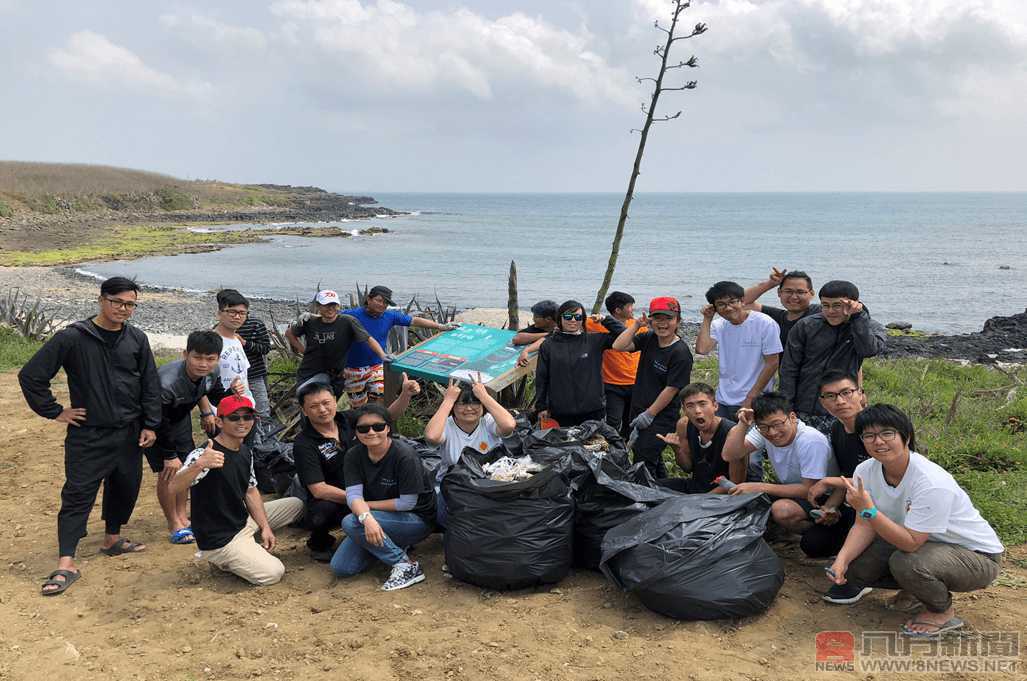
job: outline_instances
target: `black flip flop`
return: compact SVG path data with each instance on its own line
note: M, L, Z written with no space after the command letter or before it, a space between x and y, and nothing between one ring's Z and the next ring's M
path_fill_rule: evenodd
M142 549L136 549L140 544L135 543L125 538L119 538L116 542L109 547L100 549L100 552L108 556L116 556L128 553L136 553L142 551Z
M41 595L46 596L51 596L58 595L64 592L76 581L81 577L81 573L77 571L59 569L51 573L41 587ZM46 589L47 586L56 586L59 588L48 590ZM64 577L63 582L54 578L58 576Z

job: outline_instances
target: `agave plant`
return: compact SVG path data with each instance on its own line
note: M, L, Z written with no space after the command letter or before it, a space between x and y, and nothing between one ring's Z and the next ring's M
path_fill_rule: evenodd
M18 288L9 288L6 297L0 299L0 322L12 328L20 335L26 338L37 340L45 340L56 331L57 321L52 313L45 309L40 299L32 299Z

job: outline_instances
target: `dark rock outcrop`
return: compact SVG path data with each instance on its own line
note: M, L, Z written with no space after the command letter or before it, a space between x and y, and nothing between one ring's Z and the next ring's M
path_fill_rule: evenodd
M931 357L968 360L981 363L1008 362L1027 362L1027 309L1023 312L1005 317L993 317L985 322L982 331L976 333L948 336L905 336L889 337L884 355L886 357Z

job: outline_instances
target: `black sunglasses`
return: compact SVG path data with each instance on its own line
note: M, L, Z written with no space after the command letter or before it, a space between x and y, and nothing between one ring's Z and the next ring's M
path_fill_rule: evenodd
M222 418L227 421L236 422L244 421L248 422L255 421L256 415L252 413L244 414L233 413Z
M384 422L377 422L372 424L361 424L356 426L356 431L361 434L366 434L373 430L375 432L380 433L385 431L388 426L388 424Z
M570 321L574 320L575 321L581 321L584 319L584 315L580 313L565 313L561 315L564 320Z

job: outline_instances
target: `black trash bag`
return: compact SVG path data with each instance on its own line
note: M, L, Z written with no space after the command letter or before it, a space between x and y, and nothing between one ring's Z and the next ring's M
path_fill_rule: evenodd
M589 474L588 461L600 454L625 469L629 464L628 450L622 436L604 421L591 420L570 428L558 428L525 432L514 442L503 442L513 457L528 455L538 462L552 466L567 476L572 488L576 488L583 477ZM589 440L596 440L598 444L591 444Z
M550 466L526 480L517 482L493 481L485 476L482 465L509 454L503 447L482 455L466 449L458 463L449 470L442 482L442 492L448 508L448 518L444 541L446 561L451 574L459 580L494 590L516 589L560 581L570 570L572 559L574 504L567 481L556 468Z
M607 531L675 496L675 492L658 486L643 461L625 470L606 457L594 457L588 462L592 473L585 477L574 492L575 506L574 566L598 570L602 554L602 543Z
M292 452L294 443L286 443L279 441L275 436L251 447L254 469L259 491L265 494L283 495L291 485L293 476L296 472L295 464Z
M432 445L426 442L423 438L413 439L403 436L398 435L393 438L410 446L418 455L425 470L431 474L431 479L434 483L435 477L435 473L442 461L440 445Z
M600 568L614 583L628 591L636 593L644 605L655 612L682 620L705 620L751 616L767 610L783 583L785 573L778 557L762 538L770 513L771 500L765 495L735 495L692 494L678 495L608 531L604 540Z

